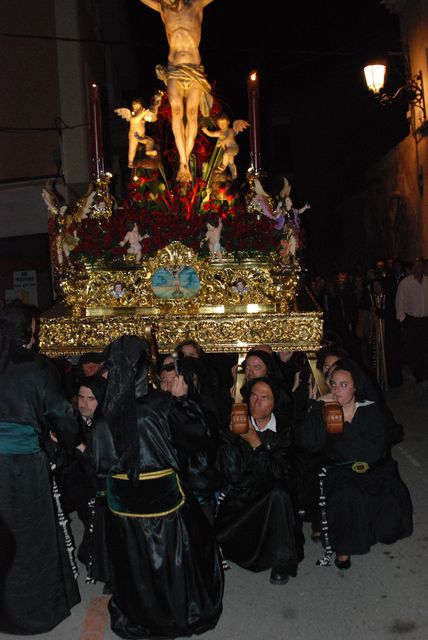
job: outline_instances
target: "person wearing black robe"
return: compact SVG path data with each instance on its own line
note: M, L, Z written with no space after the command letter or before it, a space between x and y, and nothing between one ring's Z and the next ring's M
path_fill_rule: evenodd
M286 412L289 417L294 410L292 392L292 385L280 366L280 362L274 353L270 353L263 349L261 344L259 347L252 348L247 354L242 363L242 367L245 377L245 381L244 386L240 389L242 397L248 396L247 388L250 382L256 378L267 377L276 382L277 387L281 388L281 398L282 410Z
M323 417L323 401L311 401L306 417L296 430L295 438L300 445L313 452L322 452L326 462L320 472L320 505L322 513L322 523L321 540L326 550L326 555L318 564L329 565L331 553L336 552L335 564L338 568L347 569L351 566L350 556L368 553L372 545L378 542L389 544L412 534L412 505L408 490L399 475L396 461L390 456L390 418L380 403L367 400L360 394L364 384L361 370L352 362L340 361L333 372L329 382L333 397L342 407L344 415L344 427L342 433L330 433L326 430Z
M41 634L51 630L70 614L70 609L81 600L76 580L77 572L72 555L73 547L52 475L45 446L51 430L61 445L69 449L74 447L78 429L71 404L66 400L55 367L46 359L31 351L35 323L24 307L9 305L0 311L0 577L0 632L21 635Z
M106 491L109 510L107 528L112 570L112 597L109 603L112 630L122 638L176 637L202 633L215 626L222 612L223 576L220 554L212 531L192 492L188 489L179 451L200 451L209 434L203 414L196 404L183 395L184 381L179 375L171 393L156 390L147 395L147 344L137 336L124 336L107 347L105 360L108 373L108 384L102 410L109 428L99 431L96 423L93 437L101 472L108 473Z
M225 389L220 388L214 384L210 375L206 376L207 368L202 358L186 357L179 358L178 371L182 375L187 386L187 398L197 404L202 411L209 431L209 437L202 441L202 449L189 451L181 447L178 451L183 470L186 470L186 483L197 499L209 522L213 525L215 510L215 492L220 489L218 475L215 468L215 459L218 442L219 433L229 421L231 400ZM175 364L167 364L162 367L160 374L160 388L168 392L176 376Z
M224 491L219 501L216 523L217 538L225 558L234 562L246 569L257 572L271 569L270 581L274 584L285 584L290 577L297 575L296 525L295 518L287 487L287 479L290 466L289 451L291 436L291 417L287 403L276 381L266 377L250 380L245 389L246 397L250 410L250 424L248 434L239 435L230 431L222 432L217 457L217 467L224 480ZM257 406L264 394L271 399L271 405L265 406L266 414L263 419Z
M77 390L79 433L79 443L71 455L62 476L62 490L67 494L68 502L78 513L80 518L84 525L84 534L77 554L80 561L86 565L87 571L86 583L105 582L103 594L110 593L110 562L106 540L106 475L98 474L99 462L97 458L98 450L93 443L93 432L97 423L98 433L107 428L101 409L107 383L105 379L97 374L86 378L81 379Z

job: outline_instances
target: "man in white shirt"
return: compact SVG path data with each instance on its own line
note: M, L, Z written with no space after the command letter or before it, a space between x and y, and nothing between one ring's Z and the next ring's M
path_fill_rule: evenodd
M403 339L404 358L410 365L417 384L428 378L428 276L424 275L423 261L417 260L412 267L412 274L401 280L398 286L395 303L397 318L401 322Z

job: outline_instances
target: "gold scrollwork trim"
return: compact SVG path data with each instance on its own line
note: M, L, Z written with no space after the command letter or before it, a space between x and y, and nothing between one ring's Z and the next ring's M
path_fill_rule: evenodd
M288 313L233 314L225 315L211 314L196 316L159 316L155 318L148 316L119 316L74 318L70 316L58 318L41 318L39 340L41 351L50 356L61 355L76 355L86 351L101 350L114 339L126 334L145 336L153 326L160 353L170 352L182 339L191 338L200 343L207 352L238 352L261 343L270 344L274 350L307 351L318 351L322 332L322 314L318 312L292 312Z

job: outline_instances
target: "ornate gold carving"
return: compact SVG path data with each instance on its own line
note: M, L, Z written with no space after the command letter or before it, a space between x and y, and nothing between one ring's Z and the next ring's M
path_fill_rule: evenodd
M199 258L194 251L176 241L158 252L154 258L143 260L139 265L123 262L106 267L102 263L71 268L63 272L61 284L69 310L67 316L41 319L40 348L48 355L77 354L90 350L100 350L115 338L125 334L145 336L153 325L161 353L168 352L180 341L186 338L196 339L208 352L241 352L254 344L269 343L274 350L292 350L317 351L322 333L322 314L313 303L311 312L301 312L296 309L296 296L300 278L300 266L284 265L275 253L266 259L249 259L238 262L228 258L222 261ZM200 283L200 290L191 298L159 298L153 291L152 278L157 269L176 269L189 266L195 271Z
M73 315L92 315L128 309L141 309L153 315L164 314L187 314L196 315L203 311L223 308L228 310L249 305L263 305L266 309L286 311L292 305L300 281L300 266L284 265L275 253L264 260L244 260L236 263L232 258L221 261L198 257L193 250L176 241L158 252L154 258L144 260L138 265L126 261L119 266L88 265L69 270L63 274L61 285L66 304L72 309ZM188 267L193 268L200 282L200 291L190 298L163 298L156 296L152 286L152 275L161 267L170 270ZM115 285L120 285L121 295L115 295Z
M70 316L58 318L42 318L39 339L41 351L50 356L79 354L85 351L102 350L108 343L124 334L138 335L144 338L153 325L160 352L170 352L179 341L188 338L196 339L208 352L238 352L260 343L268 343L276 350L318 351L322 330L322 314L318 312L292 312L288 314L274 313L250 314L206 314L195 317L185 316L181 317L161 316L154 319L149 316L98 316L76 319Z
M200 262L202 262L191 248L185 246L178 241L174 241L159 251L158 252L152 261L152 265L155 270L160 267L184 265L191 266L196 268Z

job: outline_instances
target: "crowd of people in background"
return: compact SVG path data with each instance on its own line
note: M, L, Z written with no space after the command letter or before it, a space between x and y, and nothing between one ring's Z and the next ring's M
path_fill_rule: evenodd
M109 601L112 628L119 637L134 638L189 636L213 628L221 615L225 571L234 563L250 571L268 571L271 585L284 585L296 576L305 551L304 523L310 523L310 541L325 549L318 566L349 570L352 556L366 554L375 543L390 544L412 534L412 505L410 495L399 474L392 447L405 436L385 402L385 389L402 384L403 363L407 363L417 385L427 377L428 262L417 261L409 267L396 260L378 263L364 274L359 269L330 278L314 277L309 286L325 316L325 330L316 363L303 352L274 352L269 344L254 345L238 364L238 354L207 354L193 338L178 342L171 354L159 354L155 363L150 345L138 336L126 335L114 340L101 352L87 352L76 358L47 358L34 350L38 310L16 301L0 309L0 571L0 632L26 635L47 632L63 620L78 601L77 572L69 520L80 519L83 531L76 551L89 583L102 582Z
M350 270L337 273L329 277L318 275L312 277L308 285L324 315L324 330L338 336L342 344L356 361L371 372L384 390L401 386L403 382L403 369L410 368L418 384L428 376L428 332L422 319L428 316L427 300L428 276L428 260L420 258L408 263L396 258L376 261L374 265L366 269L359 265ZM418 290L414 289L410 294L406 290L417 278L419 285ZM412 319L417 318L417 330Z

